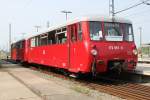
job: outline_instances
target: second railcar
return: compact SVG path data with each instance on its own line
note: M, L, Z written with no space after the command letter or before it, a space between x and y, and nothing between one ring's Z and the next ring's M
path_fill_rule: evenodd
M27 60L25 59L27 55L26 56L27 44L26 46L27 42L24 38L23 40L18 41L12 44L11 47L11 59L18 62L23 62Z

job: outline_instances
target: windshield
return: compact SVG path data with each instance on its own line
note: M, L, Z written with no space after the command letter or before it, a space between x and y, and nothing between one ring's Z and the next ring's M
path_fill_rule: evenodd
M133 41L133 34L132 25L130 24L122 23L108 22L104 22L103 24L100 22L90 22L90 36L91 40L98 40L96 41L100 40L113 41Z

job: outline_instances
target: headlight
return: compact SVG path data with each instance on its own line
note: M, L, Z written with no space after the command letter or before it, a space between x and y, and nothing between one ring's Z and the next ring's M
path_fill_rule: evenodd
M135 55L139 54L138 53L138 52L135 48L133 51L134 56Z
M91 53L92 55L96 56L98 54L97 50L93 49L92 48Z

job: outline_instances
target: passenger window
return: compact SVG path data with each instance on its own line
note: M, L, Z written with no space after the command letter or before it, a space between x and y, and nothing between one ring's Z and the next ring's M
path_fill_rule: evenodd
M17 46L14 44L11 46L14 48Z
M31 38L31 47L35 47L35 38Z
M35 37L35 46L37 47L41 45L41 41L40 36L41 35Z
M61 31L57 31L56 35L57 43L60 44L66 43L67 39L66 27L64 28L58 29Z
M65 34L66 33L60 33L62 34L57 34L57 43L60 44L66 43L67 38Z
M41 37L41 45L47 45L48 43L48 35L46 34L42 34L44 35L41 35L40 39Z
M21 44L21 48L24 48L24 41L22 41Z
M35 46L39 46L38 43L38 37L35 37Z
M11 47L12 49L15 48L15 44L11 44Z
M56 35L56 30L49 32L48 35L48 44L56 44L56 40L55 33Z
M23 41L19 42L18 46L19 44L19 49L23 48L23 43L22 45L23 42L21 42Z
M82 41L83 38L82 31L81 23L79 23L78 26L78 40L81 41Z

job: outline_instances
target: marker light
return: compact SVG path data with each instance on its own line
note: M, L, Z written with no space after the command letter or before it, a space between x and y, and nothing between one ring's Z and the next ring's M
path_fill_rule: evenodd
M138 53L137 49L134 49L133 52L134 55L137 55Z
M97 50L93 49L92 48L91 53L94 57L95 56L98 54Z

